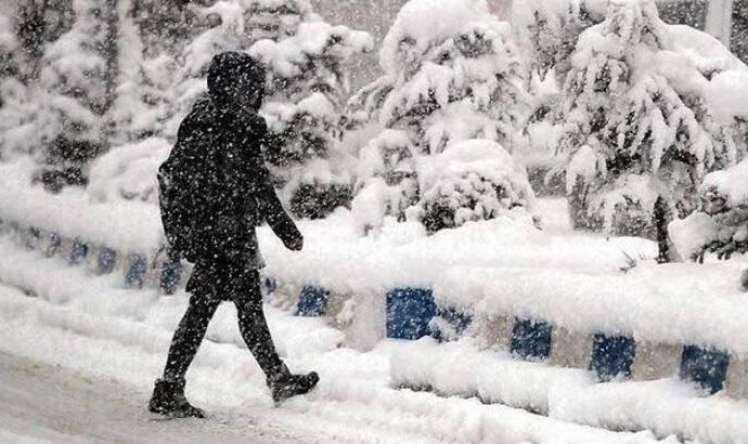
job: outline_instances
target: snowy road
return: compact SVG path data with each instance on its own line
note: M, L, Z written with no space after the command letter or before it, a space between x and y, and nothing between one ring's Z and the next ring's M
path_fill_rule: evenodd
M151 417L142 406L147 395L115 381L88 378L78 373L58 367L46 365L5 353L0 353L0 442L43 442L66 443L96 442L119 443L147 443L173 441L177 442L270 443L298 442L300 438L284 431L254 424L252 418L233 419L229 425L219 421L158 421Z

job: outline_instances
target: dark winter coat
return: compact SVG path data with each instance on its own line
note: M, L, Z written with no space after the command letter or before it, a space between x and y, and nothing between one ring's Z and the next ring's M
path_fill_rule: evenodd
M253 71L244 66L241 75L250 74L249 83L245 77L241 97L254 97L254 103L234 103L231 96L240 96L232 89L236 75L236 60L222 61L218 56L213 63L209 77L209 93L200 98L180 126L177 143L161 169L175 179L176 186L180 204L186 206L187 214L193 215L190 225L194 231L189 237L194 240L182 254L190 261L199 264L230 264L246 269L256 269L264 266L258 247L255 228L265 220L286 245L300 242L302 237L294 223L284 210L271 183L271 176L262 158L261 145L267 133L266 123L256 112L259 102L258 96L246 91L247 85L262 85L262 78L252 79Z

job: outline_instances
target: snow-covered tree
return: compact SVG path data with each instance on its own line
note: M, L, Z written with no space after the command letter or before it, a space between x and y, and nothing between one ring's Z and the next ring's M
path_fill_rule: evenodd
M719 61L706 59L679 46L675 38L679 28L664 24L659 18L654 0L610 0L605 21L585 31L580 37L564 89L564 102L560 120L563 129L558 151L564 157L570 211L575 227L601 229L610 234L650 235L657 225L658 237L661 241L668 211L683 215L694 208L693 196L705 173L734 164L744 154L736 147L730 128L717 122L705 97L710 78L721 69Z
M316 218L325 216L337 206L348 205L351 197L351 171L353 163L338 141L344 130L342 117L350 86L347 62L353 55L373 49L373 41L367 33L352 30L346 27L329 25L314 13L308 0L227 0L199 10L199 16L212 17L214 26L201 33L185 47L182 56L182 69L178 83L179 109L169 129L175 131L179 120L185 115L198 95L203 92L208 67L213 56L227 50L246 51L266 66L267 80L265 101L261 112L268 122L270 134L267 145L266 157L278 182L283 188L282 195L296 216Z
M20 82L18 60L16 54L20 47L20 43L14 32L15 24L12 17L0 11L0 159L6 156L11 144L8 140L10 132L21 126L24 115L22 111L23 100L22 99L26 92L25 86Z
M80 170L81 165L92 158L105 147L106 130L103 117L111 105L114 86L113 76L115 53L113 46L116 39L116 10L112 10L113 0L76 0L72 2L74 18L73 27L45 48L37 91L42 108L35 122L38 132L38 146L42 160L51 164L58 170L61 164L69 168L65 175L65 182L81 183L84 179Z
M349 204L352 192L351 157L344 149L340 141L345 129L343 119L345 101L351 89L347 63L352 56L373 49L373 41L367 33L352 30L343 26L334 26L320 21L300 22L295 35L278 41L260 40L252 46L249 52L268 67L266 99L262 111L268 121L272 136L266 154L275 174L284 184L284 195L290 203L291 211L298 216L315 218L323 217L336 207Z
M699 190L700 203L698 211L681 220L673 221L670 225L670 234L678 251L684 259L703 260L705 252L715 252L719 258L729 259L734 253L748 253L748 180L748 161L744 161L735 166L708 174Z
M31 1L18 2L10 0L3 0L0 4L1 13L0 36L0 55L2 67L0 86L0 144L2 151L2 158L35 150L40 144L37 116L43 114L43 107L36 86L39 78L45 47L58 38L73 25L72 2L63 0Z
M512 3L512 23L520 46L528 60L526 65L530 71L530 77L538 76L542 79L552 72L562 85L571 66L570 58L576 46L578 38L582 31L603 20L606 0L525 0Z
M190 35L200 28L193 14L177 0L160 1L152 0L118 0L118 36L117 41L118 67L116 97L107 117L113 132L109 141L114 145L136 142L145 138L163 136L167 131L168 122L176 114L177 98L174 86L179 65L178 56L189 40Z
M356 212L373 216L377 213L422 221L430 231L459 226L467 221L495 218L501 211L530 204L532 197L525 171L520 171L502 145L513 149L515 135L523 123L527 109L523 87L523 69L512 39L510 27L492 16L485 1L412 0L403 7L386 37L380 55L380 63L386 75L363 89L351 102L352 114L357 120L376 119L386 131L362 150L361 161L364 165L357 184ZM480 165L493 165L492 174ZM364 225L376 225L376 220L372 220Z

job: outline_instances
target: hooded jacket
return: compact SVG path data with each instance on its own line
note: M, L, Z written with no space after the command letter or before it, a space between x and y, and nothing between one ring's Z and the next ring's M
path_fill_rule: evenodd
M281 240L287 244L300 239L301 235L294 223L283 208L272 185L270 174L262 158L261 146L267 133L266 122L256 113L261 103L265 72L248 55L239 53L223 53L213 58L208 75L208 93L200 97L180 126L177 141L169 157L160 169L174 178L174 187L185 214L189 214L190 246L182 254L192 263L229 261L247 268L260 268L264 266L257 242L255 227L266 221Z

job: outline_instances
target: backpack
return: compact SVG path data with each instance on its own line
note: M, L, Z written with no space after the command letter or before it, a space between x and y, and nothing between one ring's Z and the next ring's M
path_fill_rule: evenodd
M191 202L187 200L194 190L189 189L191 181L182 179L184 175L175 173L175 169L171 167L170 158L160 166L158 173L159 199L160 215L168 247L171 253L179 257L183 257L190 260L194 249L194 220L190 212L192 207Z

